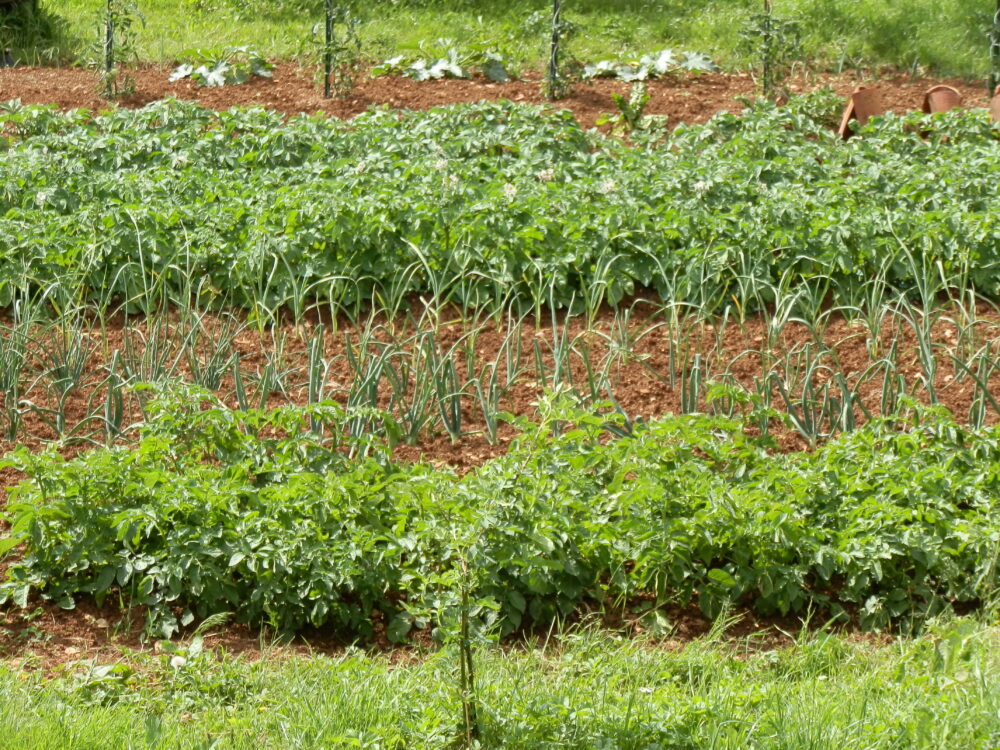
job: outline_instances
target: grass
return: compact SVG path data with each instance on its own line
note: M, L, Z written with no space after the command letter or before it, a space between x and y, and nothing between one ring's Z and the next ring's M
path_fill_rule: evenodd
M871 68L886 64L918 72L967 76L984 76L989 65L985 35L992 21L993 4L985 0L859 0L837 3L826 0L776 0L775 13L802 22L804 57L830 69ZM749 61L741 45L741 31L761 3L754 0L567 0L564 5L565 16L579 28L569 47L571 54L589 60L649 51L668 46L709 53L727 68L745 68ZM367 57L378 59L417 49L421 42L431 43L440 38L454 38L461 44L483 43L498 47L517 63L539 69L544 59L549 7L547 0L499 0L489 3L472 0L401 0L366 7L361 31ZM185 49L233 44L251 44L271 58L301 58L308 49L313 27L320 19L318 0L156 0L138 0L147 25L139 33L139 53L142 60L170 63ZM103 0L41 0L44 11L63 20L57 38L26 51L27 36L13 36L13 45L23 60L79 58L98 33L97 13Z
M509 650L481 649L476 655L481 746L487 748L940 748L995 749L1000 730L1000 629L968 619L932 623L927 636L879 643L823 633L803 633L791 644L774 650L759 635L735 640L711 634L678 650L650 637L628 639L588 628L567 634L554 643L533 643ZM14 667L0 668L0 728L7 750L60 747L87 748L455 748L461 717L456 685L457 658L447 649L399 663L387 656L350 652L340 656L284 657L279 650L259 662L177 648L158 656L134 654L118 664L77 663L53 678Z

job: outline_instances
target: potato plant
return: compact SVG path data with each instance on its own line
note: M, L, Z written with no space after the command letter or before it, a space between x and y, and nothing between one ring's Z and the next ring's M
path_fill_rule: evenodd
M919 410L908 424L880 420L809 453L782 455L766 437L747 437L748 422L699 415L630 425L620 414L581 409L555 395L543 403L539 423L520 422L521 436L509 452L461 479L448 471L394 463L384 449L386 416L367 433L348 432L351 414L333 404L268 412L227 410L206 393L190 389L159 396L136 449L96 449L71 460L19 450L5 461L29 477L11 493L3 551L23 545L23 556L10 562L0 597L24 608L37 594L71 609L80 597L117 598L146 608L148 632L169 636L180 627L220 612L234 612L239 621L287 632L327 624L350 638L372 638L375 612L395 640L434 623L436 613L456 605L456 591L503 632L550 623L588 605L606 610L696 600L710 617L731 602L771 615L816 611L872 629L921 620L956 605L974 605L995 596L1000 543L996 497L1000 463L1000 429L969 431L936 410ZM317 420L329 428L326 439L315 429Z
M365 302L379 289L436 294L461 302L514 296L526 305L574 306L596 295L613 303L641 289L712 312L733 304L749 312L774 302L773 290L783 285L829 294L835 303L854 304L857 290L884 271L889 289L909 292L940 277L947 286L997 296L998 167L993 129L983 111L962 111L931 119L884 117L843 145L828 127L837 99L823 95L797 99L785 108L759 102L742 116L720 114L705 126L678 127L662 144L640 150L580 127L568 113L504 103L484 103L405 113L374 110L348 123L250 110L218 113L174 101L94 116L15 106L3 113L7 167L0 194L0 305L23 296L141 300L154 276L174 299L183 298L191 274L216 290L218 299L253 310L303 307L314 299Z

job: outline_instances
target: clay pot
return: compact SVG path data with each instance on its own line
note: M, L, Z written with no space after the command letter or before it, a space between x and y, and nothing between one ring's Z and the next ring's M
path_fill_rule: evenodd
M943 85L938 85L933 87L926 92L923 104L923 111L926 113L932 113L945 112L961 106L963 102L963 97L957 90L952 87Z
M1000 122L1000 86L998 86L990 103L991 122Z
M867 88L858 86L852 94L845 108L838 133L845 140L852 136L851 121L856 120L862 127L873 116L883 114L885 109L880 89L874 88Z

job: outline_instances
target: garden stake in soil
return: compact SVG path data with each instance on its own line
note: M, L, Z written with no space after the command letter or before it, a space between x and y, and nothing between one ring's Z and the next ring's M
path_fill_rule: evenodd
M333 37L334 25L333 0L326 0L325 35L324 60L324 99L331 99L332 52Z
M476 699L476 689L473 656L470 634L470 602L468 580L469 576L468 561L462 558L461 604L459 642L460 662L460 684L463 719L464 748L472 748L479 737L479 726Z
M561 26L561 0L553 0L552 31L550 55L547 79L545 85L545 94L547 98L554 100L562 98L568 93L566 85L562 78L559 68L559 61Z
M1000 0L997 0L996 10L994 15L992 28L990 34L990 53L991 71L987 81L987 89L989 95L993 95L998 85L1000 85Z
M111 96L111 78L113 74L114 62L114 15L113 0L107 0L105 16L104 64L104 73L105 77L104 88L106 96Z
M773 8L771 0L764 0L764 15L761 28L762 38L762 69L763 89L764 97L770 99L773 94L774 84L772 68L772 44L773 40L772 25Z

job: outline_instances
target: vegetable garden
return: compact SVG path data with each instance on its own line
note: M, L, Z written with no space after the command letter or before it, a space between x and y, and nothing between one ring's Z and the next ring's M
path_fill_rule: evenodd
M882 720L906 747L995 736L997 693L981 675L992 672L1000 549L1000 212L998 127L983 108L876 116L844 142L835 131L844 99L828 89L792 96L779 50L798 31L766 9L746 38L766 55L743 111L679 125L645 109L658 80L701 76L716 63L699 52L609 56L573 73L563 64L573 19L557 1L541 21L552 35L537 88L552 100L588 79L615 78L621 87L600 130L558 106L487 100L416 110L375 106L351 119L250 108L214 109L172 98L97 112L7 101L0 108L0 439L7 492L0 517L0 653L42 636L33 621L97 611L159 646L162 664L65 666L73 687L32 685L31 706L66 700L72 711L140 710L148 745L188 746L164 724L166 695L197 713L218 746L613 747L795 746L769 704L791 688L766 686L723 719L714 680L732 690L733 674L714 673L692 688L717 701L702 713L692 702L657 724L647 690L620 671L645 659L608 644L608 628L647 644L676 630L672 613L696 611L713 626L709 649L739 615L777 624L806 621L861 638L892 632L932 677L920 699ZM281 640L323 634L343 645L405 647L441 664L447 689L422 718L313 731L302 717L250 734L251 719L219 729L209 712L263 695L245 672L205 658L204 635L224 623ZM569 716L515 725L497 710L506 647L542 636L566 639L566 665L577 664L579 639L598 638L636 705L610 707L619 724ZM434 82L475 68L483 86L515 74L515 59L488 49L356 63L364 28L339 6L328 2L311 60L325 73L316 87L331 98L371 73ZM224 61L203 50L172 73L187 86L234 86L275 69L253 46L231 45ZM108 1L101 95L128 100L130 39L132 7ZM789 643L808 679L856 679L833 664L857 647L805 627ZM927 700L948 700L949 717L933 727L915 720ZM384 680L367 661L347 659L345 670ZM0 670L0 692L21 695L11 673ZM915 690L899 663L891 684ZM745 671L761 678L755 645Z

